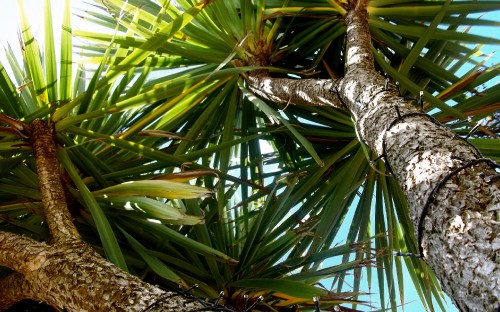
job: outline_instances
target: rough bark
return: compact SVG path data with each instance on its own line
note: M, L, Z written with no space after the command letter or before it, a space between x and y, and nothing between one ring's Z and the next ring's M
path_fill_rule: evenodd
M44 212L52 239L55 242L66 240L74 240L80 237L72 221L71 216L67 207L66 199L59 172L59 164L56 160L56 146L54 143L54 135L51 127L41 120L34 120L31 126L31 143L33 148L39 180L39 188L44 208Z
M286 104L312 106L331 106L341 108L342 106L335 91L334 93L335 81L323 79L306 79L296 80L284 78L275 78L251 76L247 78L251 82L249 86L251 91L262 98L273 102ZM309 90L315 90L314 94Z
M35 120L31 128L31 141L35 155L40 191L45 210L46 220L52 236L50 244L35 241L29 238L0 231L0 265L16 271L0 281L0 311L23 299L31 299L43 301L50 305L72 311L194 311L205 308L200 302L187 299L177 293L167 292L144 282L118 268L104 259L81 239L71 220L67 207L61 182L54 138L50 127L45 121Z
M386 90L385 79L375 71L366 11L361 0L358 7L350 11L346 18L348 51L346 76L334 82L334 90L353 116L361 138L374 151L383 157L401 186L408 199L410 215L416 234L420 239L425 262L432 268L446 293L452 298L461 311L495 311L500 305L500 268L498 264L500 257L500 223L495 220L500 208L500 181L490 178L497 174L491 163L482 159L475 148L428 115L420 113L393 90ZM271 85L270 78L254 77L248 80L252 90L260 88L259 96L266 91L266 99L280 98L277 102L287 102L297 93L305 93L304 88L297 90L292 87L298 84L295 80L280 79L280 90L287 90L288 94L275 92L270 88L262 88L263 85ZM322 86L327 83L309 84L308 95L301 98L313 98L312 93L323 94L324 90L315 86ZM426 210L425 218L421 221L422 210ZM336 107L336 101L332 100L331 106Z
M500 254L500 227L495 215L500 208L500 183L484 179L497 173L488 163L480 162L471 167L458 170L470 161L481 158L477 151L467 142L459 138L450 130L427 115L418 113L416 109L404 101L392 90L385 90L384 79L373 70L373 58L369 54L371 47L365 9L351 12L347 17L348 59L348 71L338 88L342 99L353 115L362 138L379 155L384 155L408 199L410 214L417 236L422 236L422 246L426 262L432 268L445 290L462 311L494 311L498 306L500 298L500 270L497 259ZM422 212L429 197L431 201L420 233L419 223ZM439 188L436 187L453 171L458 171Z
M21 273L16 273L1 281L0 296L0 308L4 309L18 301L26 298L43 301L55 307L63 308L69 311L143 311L149 306L160 299L166 297L171 298L158 304L152 311L192 311L203 307L199 302L189 302L179 294L167 292L144 282L116 267L104 259L82 241L70 241L49 245L33 241L29 249L13 249L10 254L18 255L19 259L27 260L28 269L23 269ZM0 233L0 245L4 251L5 241L30 240L10 233ZM31 248L44 249L36 258L25 255Z

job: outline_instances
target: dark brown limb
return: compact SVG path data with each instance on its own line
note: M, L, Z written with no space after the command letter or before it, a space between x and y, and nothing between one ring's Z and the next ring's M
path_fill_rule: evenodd
M73 240L79 240L80 236L72 221L68 208L61 178L59 164L56 152L57 149L54 138L53 130L50 124L42 120L34 120L31 126L31 142L35 156L37 171L39 179L39 187L43 205L44 205L44 212L51 236L53 242Z

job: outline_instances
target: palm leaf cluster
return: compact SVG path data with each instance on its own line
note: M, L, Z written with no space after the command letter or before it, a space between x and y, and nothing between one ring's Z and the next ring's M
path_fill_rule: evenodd
M394 257L393 251L418 252L404 197L387 170L358 139L348 111L317 107L278 106L258 99L246 88L244 76L248 70L270 70L274 76L305 78L340 78L344 75L346 2L334 0L314 1L192 1L108 0L95 3L93 10L80 12L75 16L102 28L99 32L72 29L69 0L67 1L62 28L60 59L56 59L49 0L46 6L43 51L37 44L24 13L20 15L24 58L18 63L12 50L7 50L9 73L1 67L0 86L1 121L0 230L23 233L44 240L46 234L31 150L15 129L19 122L29 123L36 118L52 119L60 147L58 152L73 213L80 232L115 264L150 281L168 287L199 285L196 295L214 299L223 291L225 305L239 307L264 295L263 308L273 311L296 305L313 310L313 297L319 297L323 309L340 305L366 303L370 299L361 292L378 287L378 305L394 310L405 301L403 275L405 266L425 308L444 307L438 283L423 261L412 257ZM465 137L473 127L478 130L469 139L488 157L499 159L497 115L500 89L491 82L498 74L498 67L484 65L489 56L481 53L484 44L498 44L500 40L467 33L471 26L498 26L498 22L477 18L470 14L497 10L495 2L407 1L371 1L369 11L376 66L388 76L388 87L399 85L402 96L416 98L423 89L424 109Z

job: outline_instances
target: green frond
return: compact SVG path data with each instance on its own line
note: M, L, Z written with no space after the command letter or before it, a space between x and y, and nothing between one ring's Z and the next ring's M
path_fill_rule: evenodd
M418 253L418 248L404 195L382 160L376 158L358 137L352 119L345 110L320 107L280 106L257 98L248 89L243 77L248 71L264 68L279 77L338 79L345 75L345 28L346 0L293 1L263 0L241 1L190 1L115 0L99 1L90 9L78 12L84 23L100 26L104 31L75 26L69 2L65 0L59 60L55 50L50 5L46 0L43 51L38 47L21 2L21 33L24 50L22 63L18 63L12 49L6 48L7 64L0 65L0 113L27 124L37 117L52 120L59 145L58 155L65 173L65 184L75 201L72 214L83 237L101 250L111 262L142 277L155 276L164 287L199 285L195 295L215 299L223 289L225 304L240 307L246 295L253 300L263 295L263 305L273 311L297 305L306 311L314 308L313 296L320 297L322 310L349 305L354 309L398 310L398 306L408 303L410 283L425 310L445 310L445 299L433 274L420 258L395 256L393 252ZM414 99L424 90L424 109L473 144L487 157L500 162L500 143L492 138L500 135L498 72L491 46L500 40L471 32L474 27L499 27L499 22L477 16L498 9L496 1L440 1L372 0L369 4L369 22L377 69L387 74L390 89L399 84L401 95ZM27 234L41 240L47 238L31 149L17 131L0 124L0 229Z

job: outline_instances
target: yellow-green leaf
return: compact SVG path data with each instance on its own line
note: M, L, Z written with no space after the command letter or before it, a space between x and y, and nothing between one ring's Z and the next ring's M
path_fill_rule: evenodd
M188 184L169 181L157 180L144 180L142 181L135 181L127 182L113 186L97 191L93 192L94 196L112 197L115 196L145 196L162 197L170 199L181 199L196 198L208 196L213 192L205 188L200 187Z

